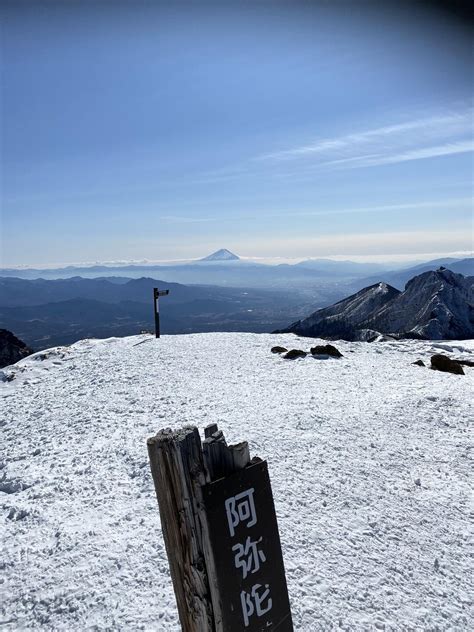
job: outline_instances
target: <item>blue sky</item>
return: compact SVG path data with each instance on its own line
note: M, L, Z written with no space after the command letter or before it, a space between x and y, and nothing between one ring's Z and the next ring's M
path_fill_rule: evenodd
M405 259L472 250L472 74L468 28L432 3L257 2L185 3L133 2L79 2L45 3L40 0L34 3L6 2L2 4L2 265L12 265L201 257L222 246L247 257L294 258L341 256L349 258Z

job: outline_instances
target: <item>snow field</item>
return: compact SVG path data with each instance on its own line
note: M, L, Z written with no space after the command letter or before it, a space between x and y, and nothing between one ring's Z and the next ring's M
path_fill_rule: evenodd
M0 385L0 405L3 441L0 476L3 586L0 624L6 630L40 629L71 630L104 629L180 631L147 455L146 438L161 428L193 423L201 429L216 421L230 443L248 439L252 453L268 460L281 537L295 630L467 630L473 628L471 568L469 562L469 508L471 501L469 424L474 417L472 400L474 369L466 367L463 377L410 365L414 361L440 352L473 359L474 341L439 343L408 341L372 343L335 343L345 356L340 359L301 359L290 362L269 352L273 344L306 349L321 341L284 335L214 333L154 338L145 335L120 339L90 340L36 354L3 371L16 378Z

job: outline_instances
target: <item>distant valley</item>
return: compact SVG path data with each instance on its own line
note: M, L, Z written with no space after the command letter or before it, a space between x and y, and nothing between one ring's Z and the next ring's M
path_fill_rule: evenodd
M285 325L288 321L301 316L309 310L320 306L321 302L309 300L297 292L286 295L273 291L205 286L189 286L148 278L133 279L119 278L86 279L75 277L59 280L0 278L0 324L36 350L58 345L68 344L84 338L134 335L142 330L152 330L154 321L153 310L153 287L168 288L170 293L161 303L161 318L162 332L170 334L221 331L267 332Z

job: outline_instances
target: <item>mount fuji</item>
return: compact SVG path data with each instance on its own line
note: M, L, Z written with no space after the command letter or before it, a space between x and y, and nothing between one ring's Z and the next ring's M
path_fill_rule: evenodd
M227 249L219 249L213 253L199 260L203 262L214 262L235 261L240 261L239 257Z

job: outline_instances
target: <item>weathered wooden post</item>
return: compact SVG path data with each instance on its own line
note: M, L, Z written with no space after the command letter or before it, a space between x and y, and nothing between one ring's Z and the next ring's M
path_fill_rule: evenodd
M251 460L247 442L228 447L215 423L205 428L205 439L202 444L197 427L187 427L177 431L163 430L147 441L151 468L159 506L163 534L183 632L292 632L293 628L275 511L266 462L256 457Z
M160 291L158 288L154 288L154 307L155 329L155 337L160 339L160 323L159 302L159 298L169 294L169 290L164 290Z

